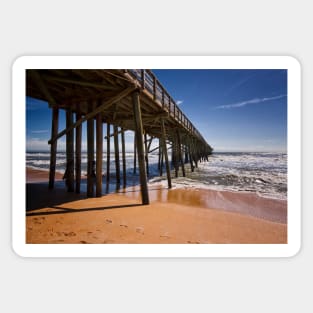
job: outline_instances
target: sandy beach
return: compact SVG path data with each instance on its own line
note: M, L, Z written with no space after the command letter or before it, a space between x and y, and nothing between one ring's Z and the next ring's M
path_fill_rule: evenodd
M139 186L122 189L117 193L108 194L98 198L91 198L87 199L84 193L78 194L66 192L62 178L62 174L57 174L56 188L49 191L47 185L48 177L48 172L27 168L26 175L27 182L26 243L42 243L71 243L76 244L99 243L184 243L287 243L287 202L283 200L277 200L260 197L252 193L245 193L183 188L169 190L161 186L155 185L149 187L150 205L141 206L140 191Z

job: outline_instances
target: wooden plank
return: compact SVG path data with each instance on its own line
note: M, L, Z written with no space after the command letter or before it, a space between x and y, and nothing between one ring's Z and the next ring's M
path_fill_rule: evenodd
M81 80L77 79L60 77L55 76L47 74L43 74L45 75L41 75L47 80L50 80L67 84L76 85L87 87L100 88L100 89L109 90L116 90L116 87L109 86L106 84L102 84L86 81Z
M139 92L134 92L133 95L133 109L135 122L137 147L138 159L140 174L141 193L142 197L142 204L149 204L149 196L148 191L147 178L145 168L144 152L143 133L143 127L142 123L141 114L140 101Z
M120 187L120 168L119 151L118 133L118 128L115 124L113 127L114 131L114 144L115 156L115 160L116 178L116 188L119 189Z
M76 193L80 193L81 175L81 153L82 133L82 125L81 125L76 128L76 132L75 141L76 141L75 146L76 146L75 153L75 163L76 181L76 188L75 186ZM80 113L76 113L76 121L80 119L81 118L81 114Z
M74 190L74 131L72 130L67 133L66 138L66 170L64 176L68 192L73 192ZM66 127L69 128L73 123L73 114L70 110L66 110Z
M155 101L157 99L156 96L156 79L154 75L153 76L153 100Z
M108 135L103 138L106 139L110 137L112 137L116 134L114 133L112 133ZM122 132L122 130L119 130L117 134L121 134Z
M96 117L96 197L101 197L102 195L102 168L103 148L103 127L101 113L97 113L99 114Z
M54 137L49 140L48 143L50 144L67 133L68 132L80 125L85 121L93 118L99 113L105 110L115 103L116 102L130 94L134 89L134 87L128 87L121 92L117 94L117 95L106 101L96 108L94 109L83 117L69 128L67 128L62 131Z
M151 150L149 150L149 153L151 153L161 148L160 147L161 144L159 142L159 146L156 147Z
M145 71L143 68L141 71L141 81L142 89L145 89Z
M125 133L123 127L121 130L122 147L122 158L123 174L123 187L126 188L126 183L127 185L126 178L126 162L125 145Z
M162 150L164 155L166 167L167 175L168 184L168 188L170 189L172 188L171 179L170 167L168 157L168 155L166 143L166 133L165 128L164 121L163 118L161 122L162 134L161 140L162 142Z
M57 141L54 141L50 148L50 162L49 181L49 189L52 189L54 186L55 177L56 161L57 145ZM58 130L59 114L59 109L57 108L53 108L52 111L52 122L51 133L51 137L53 137L57 134Z

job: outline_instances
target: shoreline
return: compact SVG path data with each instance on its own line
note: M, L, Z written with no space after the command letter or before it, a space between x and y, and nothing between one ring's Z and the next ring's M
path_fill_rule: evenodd
M159 185L149 186L150 204L145 206L140 204L140 186L135 186L122 189L117 193L106 194L99 198L86 198L84 193L79 195L66 192L62 182L62 174L56 172L56 188L52 191L47 190L48 172L30 169L26 170L27 185L34 189L27 192L31 205L27 210L26 223L26 243L33 243L287 243L287 201L260 197L255 194L187 188L177 188L170 190Z
M46 182L48 182L49 178L49 170L43 170L35 169L31 167L26 167L26 183ZM62 181L63 175L62 173L56 171L55 174L55 181Z

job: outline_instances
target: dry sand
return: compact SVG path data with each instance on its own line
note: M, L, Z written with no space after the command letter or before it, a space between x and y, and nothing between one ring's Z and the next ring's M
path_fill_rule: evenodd
M44 172L27 169L27 194L26 243L152 243L287 243L287 201L262 198L254 194L213 191L214 190L178 189L169 190L161 186L149 187L150 205L140 205L140 190L139 186L128 188L117 193L105 195L99 198L92 198L86 199L85 194L66 193L63 182L59 182L54 190L48 190L47 186L48 172ZM57 178L62 181L62 175L58 173Z

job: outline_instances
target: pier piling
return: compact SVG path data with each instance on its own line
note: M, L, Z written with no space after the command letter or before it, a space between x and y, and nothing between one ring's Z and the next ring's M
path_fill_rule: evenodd
M110 173L110 125L111 124L107 123L107 142L106 163L106 193L110 192L109 191Z
M73 192L74 190L74 131L73 129L67 133L66 136L66 168L64 176L68 192ZM66 113L66 128L68 128L72 126L73 122L73 114L71 110L67 110Z
M115 124L113 127L114 137L114 142L115 160L116 180L116 188L117 190L120 189L120 167L119 150L119 141L118 132L118 128Z
M102 117L101 113L98 113L96 117L96 196L101 198L102 194L102 168L103 148L103 130Z
M133 100L133 110L135 123L137 154L138 152L138 159L140 175L141 190L142 200L142 204L149 204L149 198L147 180L145 165L144 147L143 136L143 128L142 121L140 104L139 93L137 90L136 92L134 92L132 96Z
M95 163L94 158L94 120L95 119L91 118L87 120L87 197L93 197L94 193L94 175L95 177L94 168ZM89 104L89 109L92 110L92 104Z
M56 163L57 144L57 140L51 144L50 151L50 163L49 182L49 189L52 189L54 186L55 177ZM52 138L56 136L58 132L59 114L59 109L54 107L52 110L52 123L51 136Z
M82 125L79 125L75 130L75 176L75 189L76 193L80 193L81 179L81 154L82 134ZM76 121L78 121L82 117L80 112L78 111L76 114Z
M123 128L121 130L122 149L122 159L123 175L123 188L126 188L127 183L126 172L126 160L125 143L125 132Z

